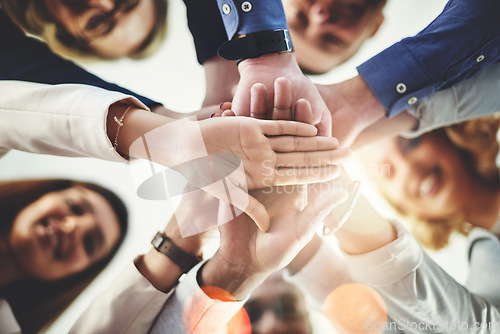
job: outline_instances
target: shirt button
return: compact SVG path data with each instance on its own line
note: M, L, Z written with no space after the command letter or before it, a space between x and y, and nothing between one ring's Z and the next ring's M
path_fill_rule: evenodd
M418 100L417 97L414 96L412 97L408 100L408 104L411 105L415 104Z
M397 92L401 94L407 91L405 90L407 89L405 84L403 83L398 83L396 87Z
M478 63L484 60L485 56L484 58L484 55L479 55L481 56L477 57L476 62L478 62Z
M250 2L246 1L242 3L241 7L244 12L248 12L251 11L252 7L252 4Z
M222 8L224 14L226 14L226 15L230 13L231 12L231 8L229 4L224 4Z

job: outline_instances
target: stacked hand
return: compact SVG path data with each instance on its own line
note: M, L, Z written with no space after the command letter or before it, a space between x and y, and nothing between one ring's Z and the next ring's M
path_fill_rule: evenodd
M291 101L297 101L302 98L309 101L312 107L313 115L313 123L318 129L318 135L323 136L331 136L331 119L329 110L316 88L310 80L302 74L293 54L289 53L282 53L263 56L255 59L248 59L240 63L238 67L240 74L240 80L233 101L233 109L236 115L252 116L257 118L266 119L280 119L257 110L253 114L248 113L252 104L251 91L252 86L257 83L261 83L267 87L265 102L266 106L273 106L274 93L271 88L278 77L285 77L292 83L291 92ZM278 113L281 105L276 105Z

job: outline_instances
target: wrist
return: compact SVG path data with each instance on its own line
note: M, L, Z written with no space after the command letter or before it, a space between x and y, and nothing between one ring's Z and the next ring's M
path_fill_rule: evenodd
M311 240L296 256L290 263L286 268L290 275L294 275L302 269L314 256L318 251L320 247L322 242L322 238L315 234Z
M232 295L237 300L241 300L245 298L257 287L261 284L270 273L268 272L250 270L245 264L237 263L225 260L218 252L203 266L199 279L200 286L214 286L223 289Z
M173 288L182 274L181 268L167 257L164 255L156 251L153 247L147 254L139 257L134 262L136 267L143 277L144 277L157 289L161 291L166 292Z
M365 112L361 114L365 122L368 120L379 119L385 116L386 110L384 106L380 102L377 98L361 75L358 75L348 80L350 83L350 88L357 93L359 99L363 104L363 109Z
M286 76L287 72L292 69L300 71L299 67L294 54L290 52L283 52L281 53L276 53L263 55L257 58L252 58L246 59L239 63L238 68L240 75L247 71L253 71L253 68L258 67L262 70L263 69L268 68L274 72L271 73L275 73L277 69L281 70L280 76Z

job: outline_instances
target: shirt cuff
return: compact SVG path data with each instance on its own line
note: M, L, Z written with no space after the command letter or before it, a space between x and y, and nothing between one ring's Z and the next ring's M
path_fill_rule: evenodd
M358 71L379 101L388 111L387 116L392 117L416 103L434 91L431 78L420 65L419 63L405 46L404 40L391 46L366 62L357 67Z
M397 233L397 239L390 243L378 249L368 253L359 255L344 255L349 266L352 279L360 283L373 287L381 287L393 284L399 281L406 276L417 269L421 262L423 255L423 251L419 244L407 230L399 223L393 222Z
M231 39L237 34L245 34L269 30L288 29L286 18L281 0L252 0L248 1L240 0L217 0L218 5L224 24L228 38Z
M183 277L176 290L174 295L173 304L170 309L182 309L182 321L186 331L189 333L219 333L239 310L240 310L247 299L240 301L224 301L210 298L198 284L197 277L199 272L206 261L202 261L192 269ZM161 326L161 320L159 318L156 329L160 330L165 326ZM163 312L168 319L168 308Z

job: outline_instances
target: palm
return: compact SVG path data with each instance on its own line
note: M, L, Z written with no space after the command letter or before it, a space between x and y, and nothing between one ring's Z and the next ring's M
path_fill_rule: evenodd
M286 266L312 237L316 229L326 215L330 212L333 207L346 198L346 194L343 190L333 187L325 187L326 191L322 192L316 192L308 194L306 186L295 186L293 187L277 187L269 189L255 191L250 193L264 204L271 218L271 227L267 233L258 230L250 218L244 215L229 223L219 227L221 235L221 242L218 255L239 267L246 273L265 272L270 272ZM305 205L309 197L309 205Z

